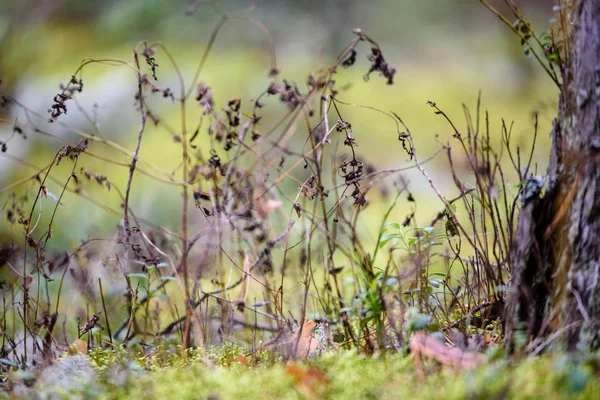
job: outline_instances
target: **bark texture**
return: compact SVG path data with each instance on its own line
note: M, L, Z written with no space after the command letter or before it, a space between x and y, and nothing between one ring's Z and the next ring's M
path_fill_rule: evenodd
M519 217L516 240L513 245L512 290L507 299L506 338L509 345L514 345L516 331L526 332L530 340L542 340L550 335L563 340L570 350L587 350L600 348L600 0L576 0L571 11L573 24L568 48L569 60L564 70L558 113L551 133L553 142L547 174L547 187L543 197L533 196L526 200Z

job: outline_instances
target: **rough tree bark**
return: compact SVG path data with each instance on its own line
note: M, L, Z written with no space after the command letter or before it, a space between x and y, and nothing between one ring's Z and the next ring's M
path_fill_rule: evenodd
M523 205L518 223L516 241L513 245L512 290L507 299L506 338L510 347L515 345L516 331L526 332L530 341L542 343L545 338L561 339L569 350L582 350L599 349L600 343L600 0L574 0L571 12L572 24L568 48L569 58L563 72L558 114L552 130L552 146L547 177L547 187L543 197L533 196Z

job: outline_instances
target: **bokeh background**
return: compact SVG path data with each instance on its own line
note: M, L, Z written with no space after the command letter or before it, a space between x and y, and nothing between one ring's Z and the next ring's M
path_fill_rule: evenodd
M425 104L427 100L435 101L460 125L464 122L462 103L474 109L481 91L483 109L489 110L490 124L495 135L500 133L501 118L514 122L515 143L528 145L533 133L533 113L540 112L540 138L535 159L542 171L547 158L548 134L556 107L557 89L533 59L525 57L518 39L476 0L293 0L220 0L215 2L222 11L244 14L264 24L272 36L281 75L302 85L309 73L329 64L353 37L352 28L360 28L380 44L389 63L398 70L394 86L374 76L368 84L361 77L368 68L367 47L363 47L356 67L338 74L338 85L351 84L339 97L343 101L393 111L402 116L415 135L418 153L423 159L451 138L452 129ZM1 0L0 5L0 75L3 91L45 117L61 82L67 82L82 60L90 58L132 60L132 49L140 40L164 42L169 48L188 82L220 17L212 5L204 1L176 0ZM221 31L199 79L213 88L217 109L233 98L253 99L269 85L269 44L260 30L243 20L229 20ZM128 68L93 65L82 72L86 88L77 98L82 109L97 122L96 127L73 106L61 119L75 128L105 137L133 150L139 124L133 98L136 88L136 77ZM397 168L408 165L392 121L378 113L360 108L347 108L344 117L353 124L361 157L378 168ZM68 212L58 212L56 226L69 228L56 230L49 248L70 248L85 237L110 235L120 218L67 193ZM62 143L30 133L27 139L13 137L6 153L0 154L0 189L35 171L17 160L25 160L38 167L47 165ZM159 225L178 230L180 194L136 175L131 204L139 215ZM176 171L180 149L170 135L149 128L140 155L166 171ZM554 14L551 0L517 1L539 32L547 29ZM87 159L82 167L105 174L114 184L124 188L128 169ZM447 197L457 194L446 174L447 164L443 157L427 167ZM15 107L0 110L3 122L0 126L0 141L11 137L12 127L8 120L32 118ZM406 173L412 191L424 201L435 202L434 193L418 174ZM165 85L177 88L176 76L164 56L158 56L159 78ZM36 124L74 144L79 138L74 133L38 118ZM89 193L119 211L120 199L100 188L90 188ZM164 101L156 103L163 119L177 121L177 107ZM128 159L96 144L92 150L127 164ZM4 216L0 221L0 229L6 242L11 228ZM388 206L386 201L372 204L374 217ZM64 182L69 173L69 166L52 173ZM429 213L425 209L421 218L425 221L440 208L438 203ZM363 226L367 233L376 236L377 224ZM51 182L50 192L60 192L60 186ZM404 214L399 210L395 220L401 220ZM502 1L492 1L502 10ZM7 204L3 193L0 204Z

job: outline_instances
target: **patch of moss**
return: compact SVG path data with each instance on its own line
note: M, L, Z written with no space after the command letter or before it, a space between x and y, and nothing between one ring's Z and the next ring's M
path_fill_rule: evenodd
M291 399L314 398L341 399L383 399L414 398L425 399L504 398L585 399L594 398L600 389L600 354L574 356L559 353L530 358L518 361L503 357L471 370L461 372L426 359L422 370L417 369L412 357L399 354L389 354L379 357L367 357L354 351L332 352L308 361L277 362L275 358L239 358L246 350L236 345L228 345L221 348L207 349L207 357L213 365L207 367L204 355L197 349L178 353L157 349L153 357L129 353L123 349L109 350L96 350L88 356L80 355L62 358L52 366L40 372L35 383L21 381L18 371L11 376L15 384L13 394L19 397L46 398L96 398L107 399L142 398L179 399ZM78 364L85 368L79 372L73 370ZM90 379L81 379L83 373Z

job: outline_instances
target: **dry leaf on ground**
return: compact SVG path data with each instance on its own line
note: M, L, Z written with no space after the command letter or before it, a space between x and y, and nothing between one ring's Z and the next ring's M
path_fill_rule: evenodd
M486 361L486 356L480 353L465 351L455 347L449 347L430 335L423 333L416 333L411 338L409 346L415 360L418 370L423 377L424 375L423 362L422 357L424 356L435 360L443 365L450 366L461 370L471 368L480 364Z

